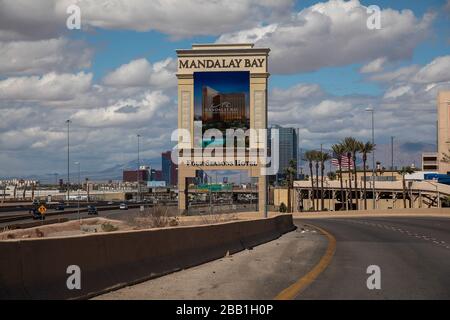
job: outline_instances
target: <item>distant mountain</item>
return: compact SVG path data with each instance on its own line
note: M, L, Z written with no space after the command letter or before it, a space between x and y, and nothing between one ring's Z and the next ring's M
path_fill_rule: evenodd
M137 159L128 162L124 164L118 164L114 166L101 170L95 171L81 171L80 175L82 179L89 178L90 181L96 181L101 182L111 180L115 181L122 180L122 173L124 169L135 170L138 165ZM67 172L60 172L56 174L54 173L36 174L18 177L1 177L1 179L21 178L27 180L39 180L42 184L51 183L57 183L57 180L62 179L66 180L67 176ZM140 159L140 165L147 165L153 168L161 169L161 159L159 156L158 158ZM76 182L78 179L78 172L70 171L70 178L72 182Z
M419 142L405 142L407 143L395 144L394 142L394 167L410 166L413 165L417 168L421 168L421 154L425 152L436 152L436 144L431 144ZM391 168L391 161L392 149L390 144L378 144L376 150L376 160L381 162L382 166L386 168Z

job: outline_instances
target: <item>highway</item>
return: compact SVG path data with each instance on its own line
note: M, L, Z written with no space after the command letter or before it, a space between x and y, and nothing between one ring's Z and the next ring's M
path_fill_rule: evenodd
M33 220L28 211L24 212L11 211L9 212L4 212L0 213L0 229L2 228L14 226L25 228L32 226L39 225L41 220ZM98 212L98 216L108 218L122 220L126 220L131 216L137 215L140 211L137 204L133 203L134 204L128 204L129 208L128 210L119 210L119 204L111 205L103 205L97 206ZM79 218L76 207L72 206L63 211L59 211L52 209L47 209L45 223L49 223L52 221L56 223L61 219L74 220ZM197 215L199 212L206 214L210 212L208 205L198 205L193 208L197 210ZM83 219L96 217L96 215L88 215L86 211L86 205L82 204L85 206L80 207L80 215ZM238 204L236 210L245 211L252 211L252 206L245 204ZM169 206L176 210L174 204L169 203L165 206ZM154 204L145 204L145 207L152 206ZM222 211L225 213L231 211Z
M450 299L450 219L442 218L391 218L347 218L296 220L297 230L287 234L276 240L236 254L205 264L101 295L96 299L296 299ZM367 268L373 264L380 268L380 289L369 290L367 283L368 275Z
M102 211L98 210L98 215L88 215L86 211L80 211L81 218L91 218L99 216L100 217L123 220L125 215L135 215L139 213L139 208L130 208L127 210L121 210L117 209L111 209ZM47 216L45 221L48 222L52 220L56 221L59 219L63 219L74 220L79 218L77 211L72 213L61 211L50 210L47 212L56 213L55 215ZM26 225L33 222L38 223L42 220L33 220L30 214L30 218L24 219L17 221L12 221L2 222L1 218L5 216L0 216L0 228L13 225ZM71 211L75 210L72 207L70 210ZM20 214L23 215L23 213Z

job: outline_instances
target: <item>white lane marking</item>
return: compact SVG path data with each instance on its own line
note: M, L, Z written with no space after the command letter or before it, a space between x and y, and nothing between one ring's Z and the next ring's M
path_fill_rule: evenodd
M450 249L450 246L447 246L445 241L441 241L435 238L425 235L420 235L416 233L411 232L411 231L387 225L382 225L370 222L364 221L352 221L352 223L362 224L370 226L383 228L389 230L396 231L407 235L408 236L413 237L427 241L431 241L439 246L444 247L442 248Z

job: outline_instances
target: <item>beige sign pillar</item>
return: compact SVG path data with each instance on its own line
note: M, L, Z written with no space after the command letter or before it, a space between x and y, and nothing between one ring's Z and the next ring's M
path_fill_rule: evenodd
M268 70L268 56L270 49L266 48L254 48L253 44L202 44L192 45L192 49L185 49L177 50L178 64L177 74L178 82L178 128L187 130L191 136L190 142L179 140L179 147L189 144L193 155L194 152L194 72L221 72L244 71L249 73L249 116L251 129L267 129L267 84L269 75ZM188 178L195 177L196 170L248 170L249 176L258 178L259 212L263 214L266 204L266 178L261 169L264 165L258 162L258 164L222 165L215 165L207 164L196 158L196 164L179 163L178 173L179 207L180 211L187 210ZM256 149L261 152L262 145L257 145Z

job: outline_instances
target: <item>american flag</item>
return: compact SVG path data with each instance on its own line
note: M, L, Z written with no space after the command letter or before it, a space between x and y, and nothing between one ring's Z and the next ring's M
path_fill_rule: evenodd
M354 163L352 157L347 157L347 155L342 155L341 158L341 165L342 169L348 169L350 166L350 170L354 168ZM333 158L332 161L332 165L338 168L339 168L338 158Z

